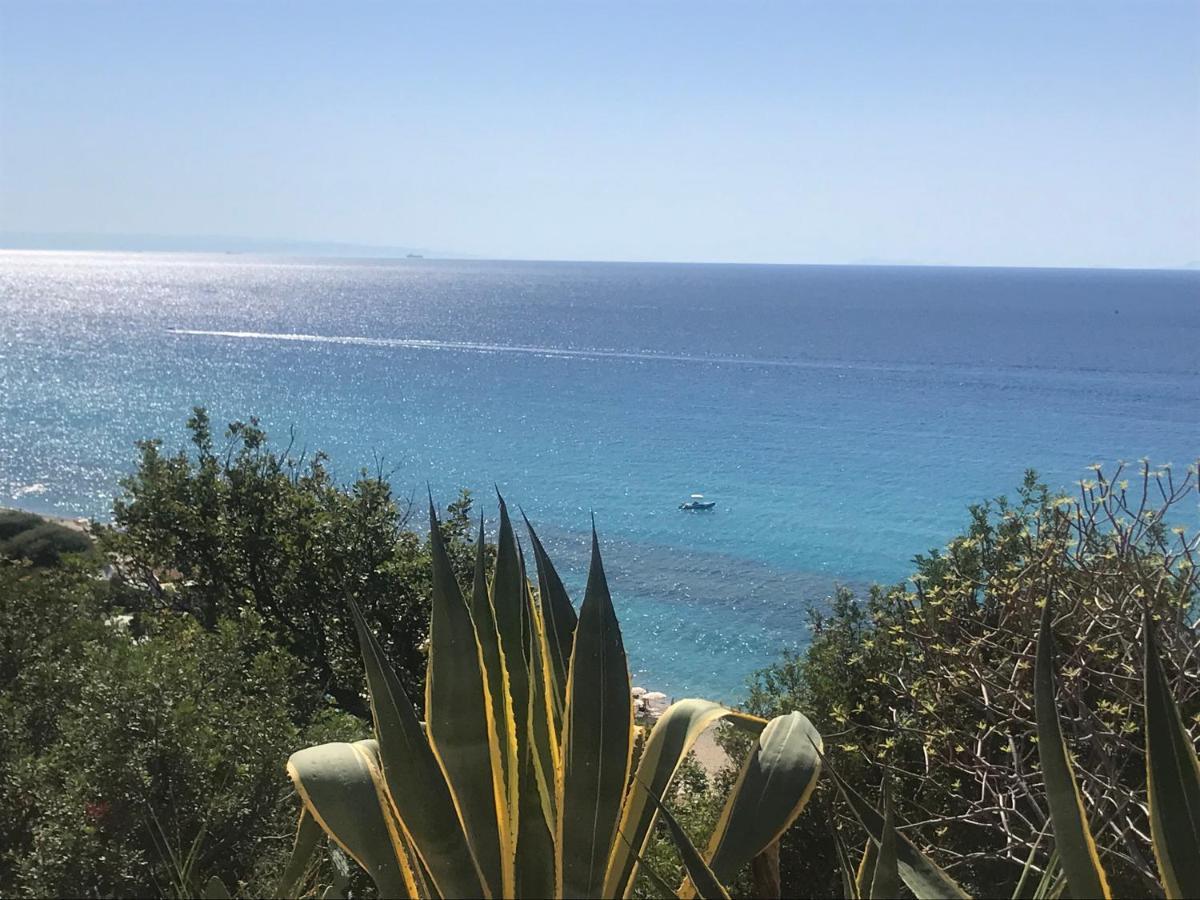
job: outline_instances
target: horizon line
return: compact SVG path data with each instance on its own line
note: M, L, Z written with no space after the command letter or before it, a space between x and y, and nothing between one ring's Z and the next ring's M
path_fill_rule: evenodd
M942 262L874 257L836 261L792 261L594 258L534 256L498 256L428 248L412 245L380 244L338 240L249 237L236 235L73 232L34 232L0 231L0 251L42 253L130 253L171 255L271 257L302 259L400 261L506 262L645 265L780 266L883 268L916 268L1151 271L1187 272L1200 270L1200 260L1171 265L1093 264L1042 264ZM156 242L187 244L227 244L231 246L184 246L170 247L136 246Z

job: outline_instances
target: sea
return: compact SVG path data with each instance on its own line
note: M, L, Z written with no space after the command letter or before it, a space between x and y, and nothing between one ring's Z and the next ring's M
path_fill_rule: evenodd
M737 700L753 672L809 640L809 616L839 583L855 588L905 580L915 555L943 545L966 525L968 505L1001 494L1013 495L1031 466L1053 487L1069 490L1096 464L1147 458L1183 469L1200 455L1200 271L1159 271L261 258L242 255L0 252L0 504L105 519L141 438L160 437L169 449L184 447L191 407L206 406L217 424L257 416L280 445L329 453L339 477L349 481L360 468L387 472L400 498L423 498L427 484L443 504L468 487L494 529L497 489L536 525L579 602L594 518L635 681L671 695ZM693 493L717 503L709 513L680 510Z

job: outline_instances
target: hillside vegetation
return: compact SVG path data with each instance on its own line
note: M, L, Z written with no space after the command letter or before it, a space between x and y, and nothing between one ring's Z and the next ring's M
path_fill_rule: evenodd
M438 511L430 532L377 471L338 485L320 454L308 459L272 445L255 422L235 423L218 436L198 409L189 450L171 454L149 440L114 506L113 525L88 536L23 513L0 513L0 895L179 896L200 894L213 879L238 896L274 896L287 878L300 894L375 895L378 872L354 863L353 839L327 844L320 828L299 868L288 868L301 800L285 773L286 760L303 747L370 746L380 721L380 678L395 678L389 696L410 698L414 723L429 716L434 743L469 727L499 728L486 740L512 744L523 775L489 769L517 792L497 836L517 821L541 822L547 847L579 847L554 829L564 781L564 722L572 715L633 716L615 618L595 648L625 695L616 706L571 696L587 689L582 673L570 688L570 641L610 615L593 572L586 598L568 598L541 547L502 529L500 551L477 538L468 495ZM916 556L911 580L858 596L844 590L795 614L811 619L812 644L755 676L736 715L706 706L676 710L663 721L729 720L720 737L736 765L712 776L686 758L686 740L628 821L647 823L629 867L608 873L587 867L572 874L589 894L620 883L634 896L780 893L785 896L874 896L886 889L928 895L913 866L923 859L959 891L978 895L1061 894L1081 877L1055 849L1066 828L1055 790L1077 781L1100 876L1115 895L1168 895L1189 873L1164 875L1162 828L1147 790L1147 697L1172 697L1180 715L1175 751L1193 759L1200 730L1200 652L1196 474L1140 465L1086 479L1072 498L1053 496L1031 472L1012 501L1002 498L971 508L964 531L941 549ZM809 758L802 799L776 812L791 825L777 842L749 826L776 821L726 799L747 794L741 760L761 758L768 739L799 761L804 731L762 730L771 719L808 723L824 756ZM486 681L521 717L434 699L461 670L463 647L484 646L481 611L509 609L508 595L524 606L504 665ZM639 790L633 775L664 738L634 728L614 800L597 799L616 821ZM555 869L509 871L500 864L488 871L503 892L536 884L555 894ZM438 616L459 601L472 609L456 644L438 658ZM443 860L412 863L413 886L424 889L458 870ZM1050 721L1059 722L1069 778L1044 757ZM461 811L468 800L469 767L449 780ZM709 834L738 836L738 852L718 849ZM479 859L477 832L466 829L467 859ZM515 654L523 655L523 692L514 693ZM415 840L414 807L404 806L406 840ZM546 630L556 608L567 630Z

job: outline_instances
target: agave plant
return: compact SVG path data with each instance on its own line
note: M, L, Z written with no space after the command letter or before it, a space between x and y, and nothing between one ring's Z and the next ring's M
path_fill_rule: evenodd
M1143 679L1144 725L1151 842L1164 894L1169 898L1200 898L1200 762L1171 691L1156 644L1153 616L1147 607L1143 621L1144 667ZM1034 696L1039 748L1049 819L1042 836L1053 835L1054 848L1036 884L1032 881L1037 844L1032 850L1013 896L1047 900L1065 895L1078 899L1111 897L1108 880L1097 851L1061 727L1054 686L1054 647L1051 604L1047 599L1042 608L1034 680ZM901 879L919 900L959 900L968 896L961 887L896 829L885 790L883 815L832 770L833 779L870 837L856 872L851 871L845 851L839 845L838 852L847 898L895 897Z
M629 897L651 832L659 815L677 843L688 879L675 889L685 896L718 897L740 868L777 840L808 802L821 770L821 735L797 712L767 721L704 700L688 699L673 704L646 735L634 770L635 721L628 665L594 530L587 586L578 615L538 537L529 526L529 541L538 569L536 590L529 577L502 498L494 575L488 583L481 523L473 588L465 598L450 568L432 501L430 511L433 593L424 724L354 605L350 604L364 657L376 739L316 746L294 753L287 768L303 804L293 855L279 888L281 896L295 892L323 832L369 873L383 897ZM721 719L756 735L704 852L696 848L665 807L673 776L703 730Z

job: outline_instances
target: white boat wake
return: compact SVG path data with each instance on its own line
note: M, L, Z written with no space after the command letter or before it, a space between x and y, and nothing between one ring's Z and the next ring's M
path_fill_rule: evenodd
M794 360L660 353L645 351L620 351L596 349L570 349L536 346L393 338L376 338L360 336L335 336L299 333L278 333L243 331L226 331L176 328L167 330L170 334L186 336L202 336L239 339L285 341L305 343L324 343L456 352L525 354L546 357L678 362L725 365L763 366L777 366L799 368L850 368L843 364L834 365Z

